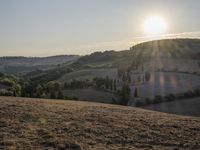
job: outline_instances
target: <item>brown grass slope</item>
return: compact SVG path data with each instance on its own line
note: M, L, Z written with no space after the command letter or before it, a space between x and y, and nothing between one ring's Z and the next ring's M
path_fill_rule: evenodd
M78 150L83 149L87 150L94 149L162 149L200 149L200 118L191 117L187 117L172 115L139 109L131 107L126 107L113 105L109 105L97 103L81 102L68 101L48 100L21 98L0 97L0 149L73 149Z

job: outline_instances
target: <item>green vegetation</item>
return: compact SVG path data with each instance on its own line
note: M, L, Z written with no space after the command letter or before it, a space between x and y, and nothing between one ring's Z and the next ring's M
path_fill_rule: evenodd
M137 100L135 101L135 105L136 107L145 106L153 104L156 104L164 102L169 102L178 100L182 100L191 98L198 97L200 96L200 90L199 88L195 88L197 89L187 91L187 92L182 93L178 94L174 95L176 94L169 94L163 97L159 95L157 95L153 98L155 99L150 100L152 99L147 98L144 100Z
M0 73L0 84L5 86L5 88L1 89L0 90L0 95L5 96L21 96L21 91L22 89L20 83L21 85L21 82L19 78L13 75L5 75L2 73Z
M122 89L120 93L121 101L121 103L119 104L123 105L127 105L128 101L129 101L130 89L128 84L124 83L122 87Z

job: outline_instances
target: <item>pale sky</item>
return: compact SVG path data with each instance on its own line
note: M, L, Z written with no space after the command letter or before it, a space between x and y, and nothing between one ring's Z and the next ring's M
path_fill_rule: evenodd
M0 56L46 56L64 54L77 54L84 55L95 51L112 50L120 50L127 49L134 44L148 39L143 28L144 21L153 16L160 16L165 20L168 26L166 33L169 37L174 36L179 37L199 37L200 33L200 0L0 0Z

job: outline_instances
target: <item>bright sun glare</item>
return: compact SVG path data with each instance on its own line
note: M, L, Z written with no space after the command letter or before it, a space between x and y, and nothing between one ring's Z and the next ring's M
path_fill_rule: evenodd
M167 24L164 18L155 16L156 17L151 17L147 19L144 23L144 30L145 34L148 34L149 36L160 35L166 33L167 28Z

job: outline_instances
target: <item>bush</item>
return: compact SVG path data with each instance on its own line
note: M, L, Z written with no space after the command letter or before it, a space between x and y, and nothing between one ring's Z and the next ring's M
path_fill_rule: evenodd
M170 94L165 96L166 101L173 101L177 98L173 95L175 94Z
M120 101L121 105L127 105L127 104L129 100L130 92L130 88L128 84L123 84L120 94L121 102Z
M52 99L56 99L56 94L53 90L50 94L50 98Z
M186 92L185 91L184 96L186 98L191 98L195 96L195 92L191 90L190 90Z
M200 96L200 89L195 89L194 92L196 96Z
M0 80L0 83L7 86L13 86L14 84L14 83L11 79L7 78L4 78Z
M63 94L61 90L59 90L57 98L59 99L63 99L64 98Z
M0 73L0 77L4 77L4 75L1 71Z
M9 91L5 89L1 89L0 91L0 95L3 96L13 96L13 92L11 91Z
M74 96L70 99L74 100L78 100L79 98L75 96Z
M136 100L135 105L137 107L144 106L145 105L144 102L143 102L140 100Z
M149 98L145 98L145 104L147 105L151 104L151 100Z
M162 97L160 95L156 95L153 101L154 104L159 103L163 102L162 101Z
M79 100L79 98L75 96L65 96L64 99L67 100Z
M116 99L112 97L112 101L111 104L115 104L118 105L119 103Z

